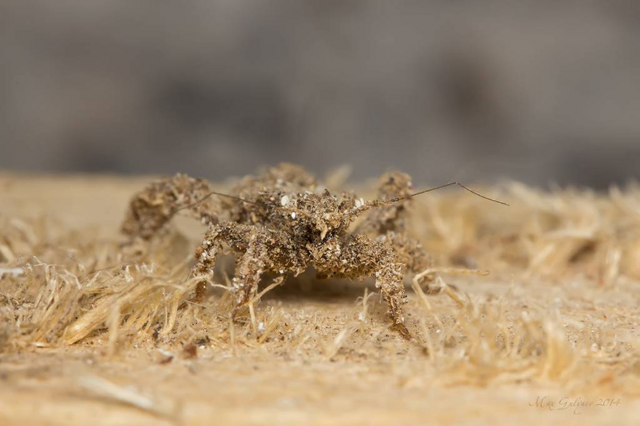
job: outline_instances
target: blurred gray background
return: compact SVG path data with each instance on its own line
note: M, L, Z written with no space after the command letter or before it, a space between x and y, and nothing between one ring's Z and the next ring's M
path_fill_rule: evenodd
M0 9L0 169L46 172L109 172L133 174L186 172L215 179L247 174L260 165L288 161L300 163L319 174L341 164L353 165L353 179L364 179L396 167L411 173L417 183L439 183L452 179L493 181L506 177L540 185L552 183L586 185L602 188L638 177L640 154L640 2L633 0L577 1L396 1L334 0L288 1L193 0L183 1L148 0L1 0Z

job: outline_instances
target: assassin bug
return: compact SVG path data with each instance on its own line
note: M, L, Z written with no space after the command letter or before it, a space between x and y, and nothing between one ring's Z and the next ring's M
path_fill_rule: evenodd
M151 239L181 210L209 225L203 241L195 253L196 262L190 276L199 280L201 290L213 277L216 260L221 254L232 253L236 258L236 269L231 288L234 304L233 316L255 296L262 274L269 273L281 276L288 274L298 275L313 266L320 278L338 277L361 280L375 275L375 282L388 306L387 313L395 328L404 336L410 336L406 328L403 307L407 299L403 282L406 271L418 273L432 267L430 258L419 242L407 234L407 207L413 197L455 184L483 198L502 204L507 204L478 194L456 181L413 194L410 176L400 172L388 173L381 177L376 200L366 201L349 191L336 195L319 185L315 178L298 166L284 163L255 176L245 177L227 194L212 191L207 181L180 174L168 179L156 181L133 197L121 230L131 237ZM366 213L366 217L354 230L350 229L355 219Z

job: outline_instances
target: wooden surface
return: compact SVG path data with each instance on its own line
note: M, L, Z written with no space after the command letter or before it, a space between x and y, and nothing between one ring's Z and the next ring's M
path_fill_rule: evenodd
M638 313L640 286L633 279L621 279L613 286L603 286L584 277L552 280L524 272L520 275L495 273L489 277L448 277L468 299L465 309L444 295L428 296L432 311L410 290L409 311L414 340L406 341L387 328L383 305L376 295L368 299L366 312L362 306L363 291L376 292L371 283L319 282L311 276L291 281L267 294L256 308L259 322L280 318L271 338L262 341L251 334L251 324L236 324L233 331L213 311L221 293L213 291L198 314L209 341L199 341L195 358L183 350L191 341L183 333L156 340L147 336L127 337L113 351L106 328L71 346L62 341L7 343L0 350L0 425L211 425L226 424L243 425L354 424L371 425L544 424L557 425L638 424L640 417L640 371ZM94 241L122 242L117 229L130 195L147 180L112 177L37 177L6 174L0 176L0 216L30 223L44 216L55 222L60 232L78 231L83 238ZM489 335L497 323L517 342L519 330L526 330L525 310L533 318L529 338L536 346L528 356L507 351L493 350ZM188 239L183 255L187 258L204 229L182 222L177 227ZM470 308L470 303L481 312L476 316ZM442 334L449 334L450 340L438 340ZM8 288L3 278L0 290Z

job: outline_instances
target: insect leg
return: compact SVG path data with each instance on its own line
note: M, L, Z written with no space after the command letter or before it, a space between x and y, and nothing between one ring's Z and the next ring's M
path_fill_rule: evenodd
M410 337L409 333L404 324L405 319L404 314L403 304L407 303L407 298L404 287L403 280L403 263L390 261L383 264L380 269L376 272L376 287L380 289L383 296L388 305L388 309L387 313L393 322L396 329L405 337Z
M420 242L416 239L407 235L406 233L388 233L387 237L401 260L413 274L417 274L433 266L433 262L431 258ZM419 278L419 283L423 285L429 291L429 285L435 278L431 275L427 275Z
M200 202L210 191L208 183L204 180L192 178L184 174L178 174L171 178L154 182L138 193L132 198L121 229L126 234L132 237L140 237L144 239L150 239L169 222L178 211L183 210L206 223L213 223L217 222L214 212L219 211L215 204L216 200L210 199Z
M266 261L268 257L268 252L265 246L256 239L250 241L246 251L239 260L236 267L236 273L233 279L232 295L234 298L234 308L232 316L236 316L240 308L250 301L256 294L261 277L265 271Z
M194 278L198 276L199 280L196 286L195 301L200 300L206 292L207 282L213 279L214 270L216 261L222 250L221 225L211 225L205 236L202 244L197 248L195 253L196 263L193 267L190 275Z
M208 280L212 279L214 271L216 259L222 250L222 244L225 240L222 225L211 225L205 236L202 244L197 248L195 253L196 263L192 269L191 274L192 277L200 276Z

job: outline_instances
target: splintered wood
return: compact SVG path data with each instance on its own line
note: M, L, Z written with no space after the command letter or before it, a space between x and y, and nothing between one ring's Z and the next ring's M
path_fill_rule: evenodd
M516 183L480 192L510 203L509 209L459 191L434 192L402 202L366 209L374 201L398 197L384 194L386 181L359 186L361 197L337 189L345 179L334 176L324 180L331 189L330 196L308 175L292 170L296 187L276 181L262 194L259 178L244 178L231 185L195 182L184 176L157 186L158 193L149 193L149 178L0 176L0 424L114 424L430 424L491 423L595 425L605 423L634 425L640 417L640 224L640 188L631 186L604 194L573 190L540 191ZM375 266L379 251L349 249L349 241L366 237L374 246L379 239L393 251L408 303L400 304L410 340L397 333L385 288L376 288ZM241 304L237 301L246 287L238 278L257 275L266 276ZM428 261L412 265L416 246ZM204 262L201 254L219 244L220 256L207 255ZM193 188L183 193L165 185L169 182ZM212 190L236 198L207 196ZM255 234L266 248L251 242ZM362 282L349 280L374 275Z

